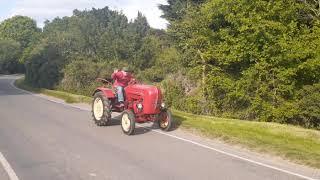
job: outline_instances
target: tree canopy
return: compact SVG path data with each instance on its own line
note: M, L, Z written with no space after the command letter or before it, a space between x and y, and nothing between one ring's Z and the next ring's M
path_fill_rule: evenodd
M15 16L2 22L0 26L0 38L3 39L9 39L14 40L20 43L23 49L31 45L31 44L35 39L40 31L40 30L37 26L36 22L30 18L25 16Z
M20 43L17 42L13 40L0 40L0 74L11 74L21 70L24 67L20 65L18 61L19 56L21 53L21 48Z
M310 19L305 17L317 17L318 5L310 1L289 1L285 0L273 1L217 0L209 0L200 4L189 1L184 1L192 6L181 5L181 1L168 1L169 5L159 6L164 11L164 15L171 23L168 32L174 41L174 45L182 52L182 63L187 69L186 78L193 79L199 82L198 89L201 95L194 101L194 96L190 96L190 100L183 100L192 104L182 103L177 100L175 106L189 110L189 106L196 107L194 112L199 112L248 119L256 119L275 122L305 124L301 119L309 119L302 115L300 109L293 110L298 100L298 96L304 91L305 87L317 87L320 80L319 74L320 70L319 42L319 20L315 18ZM310 126L317 127L320 119L308 122ZM182 16L171 12L183 12ZM188 107L181 107L181 103ZM180 84L182 89L187 88Z
M2 43L2 62L7 62L0 64L0 69L2 69L2 73L6 72L9 73L23 72L24 70L21 60L24 51L29 47L36 41L40 34L41 30L37 26L36 22L30 18L25 16L15 16L4 21L0 25L0 40Z

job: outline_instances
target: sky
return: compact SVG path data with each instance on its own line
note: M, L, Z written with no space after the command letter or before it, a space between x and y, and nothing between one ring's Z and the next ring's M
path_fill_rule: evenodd
M51 20L56 17L71 16L74 9L82 10L86 9L97 8L102 8L106 6L114 10L118 10L123 12L128 18L130 20L136 17L139 11L143 13L147 18L150 25L155 28L161 29L165 29L167 24L166 20L160 17L162 13L158 8L158 4L166 4L167 0L0 0L0 21L6 19L15 15L19 15L28 16L36 20L39 27L43 27L43 22L46 20Z

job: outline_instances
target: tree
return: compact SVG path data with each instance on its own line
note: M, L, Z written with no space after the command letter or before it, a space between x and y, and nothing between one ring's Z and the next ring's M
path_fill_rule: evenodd
M155 63L157 57L161 51L161 49L159 41L160 40L153 36L147 36L142 40L142 44L141 47L137 53L137 57L134 62L133 61L135 67L141 70L144 70L149 68L153 66Z
M63 68L65 60L60 54L58 49L56 45L44 39L38 45L34 47L30 53L26 58L26 64L25 62L26 70L26 74L25 78L26 82L27 82L35 87L40 87L47 88L51 89L57 86L62 78L61 68Z
M19 43L13 40L0 40L0 74L11 74L13 73L22 72L23 66L18 62L19 56L21 53L21 48Z
M169 4L165 5L159 5L159 9L163 11L164 14L161 16L166 19L170 22L173 23L173 22L178 20L182 20L188 9L190 9L192 5L193 6L198 5L204 2L204 0L168 0L167 3Z
M182 64L188 68L188 73L204 86L202 92L207 102L203 108L208 108L208 112L218 115L227 113L237 117L248 119L257 119L269 121L279 121L279 115L276 119L274 115L288 101L294 101L295 94L305 85L312 85L319 82L319 39L319 22L315 19L311 21L301 18L301 13L308 12L308 8L300 1L289 1L285 0L277 1L210 0L200 6L194 5L186 9L182 16L171 16L171 25L168 31L182 55ZM169 1L169 9L165 9L165 15L175 7L175 1Z
M37 26L36 22L32 19L28 17L24 16L15 16L11 18L4 21L0 24L0 38L5 39L11 39L16 41L20 43L21 44L21 48L24 49L30 45L38 36L41 31Z

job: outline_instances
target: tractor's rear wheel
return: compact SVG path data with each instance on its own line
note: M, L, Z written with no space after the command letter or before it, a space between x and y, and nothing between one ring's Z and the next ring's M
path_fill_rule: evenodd
M130 110L127 110L122 113L121 124L122 129L125 134L129 135L133 135L135 130L135 117L134 113Z
M166 131L170 131L173 125L173 121L172 114L170 110L163 110L159 115L158 124L161 130Z
M109 99L101 92L97 92L96 94L95 92L94 98L92 104L92 113L93 119L96 125L101 126L106 126L111 119L111 108Z

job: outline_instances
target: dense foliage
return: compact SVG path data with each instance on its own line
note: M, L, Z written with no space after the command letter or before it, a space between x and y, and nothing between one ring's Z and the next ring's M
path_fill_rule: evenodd
M10 74L18 72L16 71L21 71L23 68L22 64L21 64L18 62L19 54L21 54L21 48L19 43L13 40L0 40L0 74Z
M182 61L186 70L185 77L197 82L200 95L196 100L193 94L188 96L185 91L186 87L181 84L175 85L182 90L174 95L173 106L188 110L193 107L193 113L205 113L223 116L228 116L245 119L255 119L303 125L309 127L319 127L320 120L318 111L320 107L318 84L320 80L320 46L319 15L314 11L320 7L310 1L289 1L285 0L273 1L217 0L210 0L203 3L199 1L187 1L190 6L182 6L180 10L176 10L173 12L184 12L181 19L181 14L173 14L172 10L185 1L170 1L169 5L161 7L165 13L164 17L170 17L171 25L168 31L179 51L183 52ZM181 103L181 96L186 97ZM176 96L185 92L185 95Z
M319 1L309 0L248 1L244 0L168 0L168 4L159 6L164 16L170 23L166 31L151 28L143 15L139 12L136 18L130 22L121 12L110 10L108 7L83 11L75 10L72 16L54 19L46 22L42 32L36 27L34 21L22 16L14 17L0 24L0 72L12 73L9 67L15 67L18 60L26 64L26 80L31 84L38 87L56 88L89 96L96 85L94 81L97 77L109 77L114 68L129 66L140 80L159 84L164 90L167 103L174 108L198 114L206 114L252 120L269 121L299 125L312 128L320 128L320 12Z
M8 19L4 21L0 24L0 53L1 58L0 59L0 73L15 73L24 71L24 67L21 61L24 51L35 42L40 32L40 30L37 26L35 21L28 17L20 16L15 16L15 17Z

